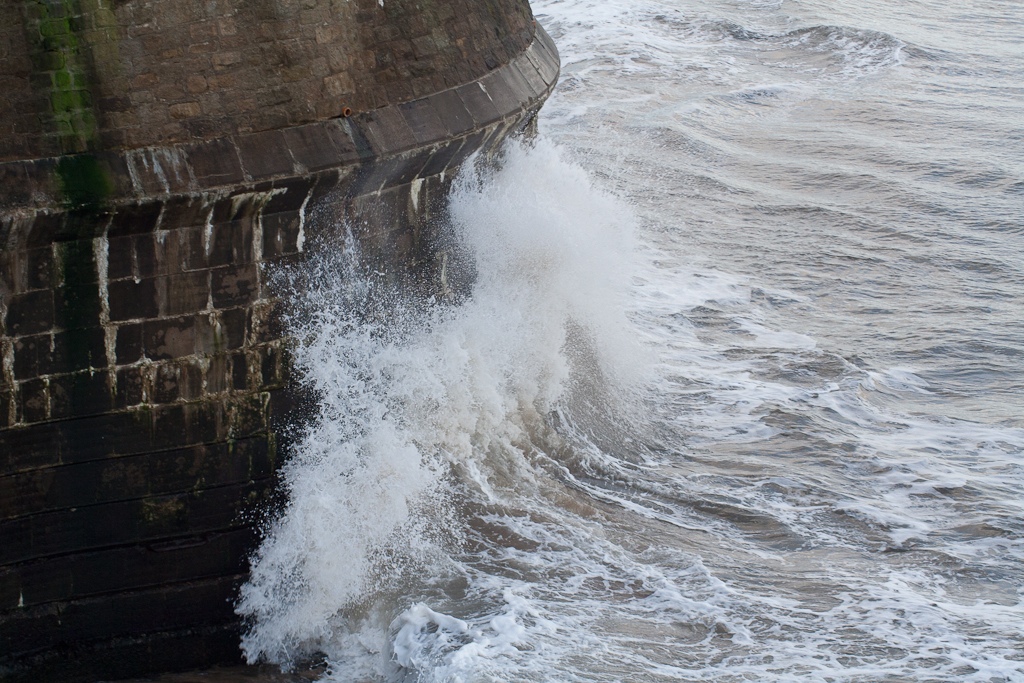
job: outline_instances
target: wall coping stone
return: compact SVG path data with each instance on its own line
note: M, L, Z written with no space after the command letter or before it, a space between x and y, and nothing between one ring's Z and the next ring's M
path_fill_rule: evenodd
M555 44L539 23L532 44L510 62L495 68L479 80L453 87L415 100L299 126L176 145L95 153L92 157L112 183L101 207L102 212L114 214L144 202L237 189L242 185L275 184L320 171L345 168L448 147L488 127L534 108L550 94L558 79L560 64ZM83 208L67 201L56 170L67 156L0 162L0 248L16 248L24 242L23 229L45 215L61 214Z

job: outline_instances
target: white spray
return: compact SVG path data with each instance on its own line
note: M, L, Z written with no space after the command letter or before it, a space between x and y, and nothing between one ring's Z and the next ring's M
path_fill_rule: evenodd
M295 364L319 399L318 411L282 473L288 502L253 559L251 578L242 589L237 611L251 623L242 645L249 661L265 659L284 666L320 650L335 659L356 649L366 652L363 675L380 676L395 667L386 631L392 619L417 600L402 587L444 572L459 547L459 501L453 500L453 481L460 480L485 501L530 484L529 450L534 435L548 429L545 418L564 401L573 371L573 344L584 343L605 381L627 383L638 355L624 311L634 217L621 203L597 189L582 170L562 160L558 150L542 140L533 146L509 145L501 170L487 179L472 171L463 174L451 204L453 232L477 273L471 296L457 306L439 304L418 310L359 274L351 242L342 263L321 257L296 329Z

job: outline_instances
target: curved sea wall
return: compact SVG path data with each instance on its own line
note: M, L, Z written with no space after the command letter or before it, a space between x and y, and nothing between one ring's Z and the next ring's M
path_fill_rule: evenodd
M258 512L270 497L284 436L301 400L291 379L287 343L277 319L287 295L268 286L269 268L303 262L309 244L329 242L348 225L375 269L396 281L430 282L444 271L436 238L453 173L472 152L493 150L506 136L527 126L558 78L558 54L523 0L247 0L18 0L0 10L0 290L0 680L97 680L238 660L238 625L231 605L257 537Z

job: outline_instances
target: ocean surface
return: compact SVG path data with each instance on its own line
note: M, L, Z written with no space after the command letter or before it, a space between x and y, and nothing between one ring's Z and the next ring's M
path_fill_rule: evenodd
M291 316L298 364L320 403L284 476L288 503L260 548L237 608L251 623L242 645L247 657L287 668L321 662L320 680L343 682L986 682L1024 682L1024 4L1018 0L535 0L535 14L556 40L564 63L560 85L541 113L537 140L509 145L500 170L466 169L451 200L452 259L477 273L470 293L422 301L403 297L360 268L355 242L317 262L304 305Z

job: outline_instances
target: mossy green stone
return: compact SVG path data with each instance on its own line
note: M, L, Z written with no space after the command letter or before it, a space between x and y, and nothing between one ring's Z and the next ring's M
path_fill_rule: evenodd
M73 81L71 73L65 70L57 71L52 74L53 83L55 88L65 89L70 87Z
M97 136L96 115L91 110L93 103L86 76L88 62L80 53L80 41L75 32L83 29L72 0L52 0L47 2L34 2L29 5L28 17L38 21L37 28L39 38L38 51L33 60L35 68L45 77L47 71L51 82L50 102L55 131L59 136L63 153L75 153L94 148Z
M102 207L112 191L113 186L108 174L93 154L78 154L63 157L58 161L57 170L66 202L69 207L90 210L97 210Z
M67 19L48 19L40 22L39 29L41 35L45 38L57 37L66 35L70 33L70 26Z

